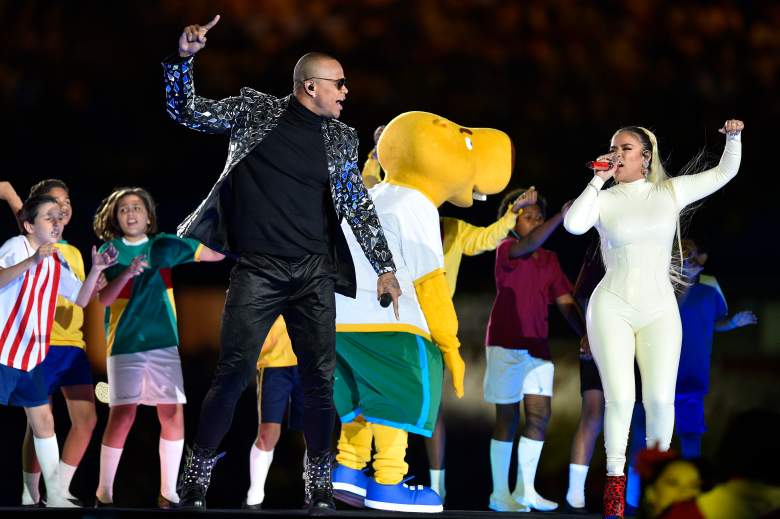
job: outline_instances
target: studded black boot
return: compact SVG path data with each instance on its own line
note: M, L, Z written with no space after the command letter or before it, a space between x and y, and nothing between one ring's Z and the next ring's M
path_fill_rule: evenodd
M318 457L307 457L304 464L305 496L310 515L315 515L326 514L336 509L333 497L333 491L331 474L332 468L332 457L330 453L327 453Z
M211 473L216 463L226 453L216 454L215 449L205 449L195 446L193 450L188 447L177 485L177 492L180 498L179 507L198 508L206 508L206 494L210 483Z

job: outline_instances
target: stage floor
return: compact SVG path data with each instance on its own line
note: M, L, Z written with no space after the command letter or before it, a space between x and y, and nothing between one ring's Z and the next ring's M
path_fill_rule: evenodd
M7 514L29 514L75 518L103 518L156 517L179 518L196 516L203 519L212 517L217 518L260 516L268 518L308 517L307 511L301 510L272 510L250 511L231 509L185 510L172 510L125 508L99 508L58 509L11 507L0 507L0 513L4 518ZM467 511L447 510L438 514L423 514L343 509L327 515L324 517L346 517L354 519L368 518L375 519L383 518L432 517L451 519L475 519L493 517L515 517L527 519L557 518L568 519L599 518L599 514L572 514L552 512L538 513L501 513L486 511Z

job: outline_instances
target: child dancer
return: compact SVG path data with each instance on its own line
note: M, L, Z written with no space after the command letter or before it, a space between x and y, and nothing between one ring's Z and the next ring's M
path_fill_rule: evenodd
M554 510L558 505L538 495L534 487L534 480L550 414L554 370L547 341L548 331L548 304L555 303L576 333L582 338L585 329L584 320L572 296L572 285L561 270L556 254L540 247L562 221L569 204L564 205L562 211L545 221L545 201L538 195L538 203L524 208L508 238L497 248L495 272L497 295L492 308L486 336L487 367L484 382L484 400L496 404L496 420L490 451L493 486L489 507L496 511L528 511L528 507L542 511ZM511 496L508 487L508 474L513 443L519 419L519 404L522 400L524 405L526 419L518 447L518 468L517 485ZM503 214L508 204L516 199L522 189L507 194L498 213Z
M706 428L704 409L704 399L709 390L712 345L715 332L727 331L757 323L757 318L752 311L741 311L729 317L726 299L715 277L702 274L708 254L700 249L694 240L685 239L681 242L683 258L683 274L686 284L677 297L682 327L682 342L675 394L675 419L674 426L682 459L700 458L702 438ZM644 446L644 442L638 441L632 436L629 445L626 498L627 510L637 508L640 503L640 488L639 475L631 464ZM642 406L636 406L631 427L635 430L644 428L645 414Z
M59 296L52 326L49 352L41 366L44 373L49 396L61 389L67 405L71 426L64 444L58 471L62 493L74 503L81 503L69 491L73 476L87 448L97 421L95 409L91 368L86 355L82 330L84 315L82 308ZM23 450L23 483L22 506L37 506L40 501L39 483L41 472L34 450L32 430L28 425L25 436ZM69 189L62 180L48 179L39 182L30 189L30 196L49 195L56 199L60 207L62 218L60 224L61 236L71 218L72 212ZM79 280L84 281L85 273L83 258L78 249L60 237L56 244L57 249ZM3 181L0 185L0 198L6 201L16 215L21 208L21 201L12 186ZM100 280L106 281L101 275L98 284L100 290Z
M250 485L243 508L253 510L260 510L265 496L265 484L273 457L273 453L281 434L281 425L286 413L288 417L288 426L291 430L303 432L303 394L295 356L283 317L279 316L271 328L263 344L257 366L257 399L259 424L257 438L250 451Z
M580 391L582 399L582 407L580 419L572 444L569 468L569 483L564 506L568 511L586 513L585 502L585 484L596 439L602 431L603 424L604 402L603 390L597 368L585 340L581 347L579 358L580 384ZM603 276L604 269L598 248L598 241L594 241L587 249L574 289L574 297L581 309L587 308L588 301L592 292Z
M40 195L31 197L24 203L19 215L24 234L8 240L0 249L0 315L4 324L0 341L0 404L24 407L33 435L33 444L48 492L47 506L60 507L73 507L60 483L58 476L59 450L54 430L53 416L49 404L47 380L44 370L39 367L47 354L57 298L59 294L81 307L85 306L91 298L101 271L113 263L115 251L109 248L102 255L92 250L93 266L83 285L54 246L61 235L61 211L57 200L50 196Z
M176 482L183 446L183 405L186 401L178 345L178 334L170 271L176 265L194 261L218 261L225 257L192 240L157 232L155 205L150 194L141 187L115 189L101 204L94 218L94 229L99 238L109 241L102 248L113 247L119 252L117 264L106 271L107 285L99 294L99 301L108 307L105 316L108 352L107 368L110 412L101 447L99 485L96 492L97 506L113 504L113 483L126 438L134 421L138 404L156 406L161 428L159 444L161 486L158 503L161 508L169 508L177 504Z
M725 298L714 277L701 274L708 255L700 250L695 241L687 239L682 241L684 259L684 273L688 285L678 297L683 332L681 353L675 395L675 431L679 439L682 458L689 459L701 457L701 438L706 429L704 418L704 398L708 392L709 384L713 333L727 331L757 323L757 318L752 311L741 311L729 317Z

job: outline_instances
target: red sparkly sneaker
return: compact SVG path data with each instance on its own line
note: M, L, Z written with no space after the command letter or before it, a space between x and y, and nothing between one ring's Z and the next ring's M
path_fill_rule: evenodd
M626 475L619 476L607 476L604 489L603 502L603 519L624 519L626 484Z

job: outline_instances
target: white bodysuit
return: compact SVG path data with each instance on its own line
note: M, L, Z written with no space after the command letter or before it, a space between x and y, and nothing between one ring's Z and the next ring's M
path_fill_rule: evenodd
M587 332L593 356L599 370L606 402L604 432L608 475L623 475L626 447L635 398L633 363L635 358L641 374L643 401L646 414L646 440L649 447L656 444L663 450L669 449L673 432L675 389L682 335L679 311L669 273L678 215L684 207L713 193L737 174L741 157L741 141L737 133L728 137L723 155L717 167L698 174L678 176L656 184L641 179L630 183L620 183L602 191L604 180L595 175L583 192L573 203L564 219L564 227L573 234L583 234L595 225L599 233L607 273L592 293L586 313Z

